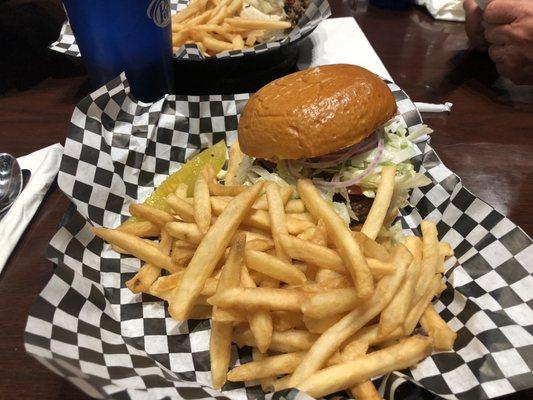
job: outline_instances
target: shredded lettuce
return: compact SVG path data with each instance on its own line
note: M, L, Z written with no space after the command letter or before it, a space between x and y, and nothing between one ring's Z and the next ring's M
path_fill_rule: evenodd
M409 190L429 184L431 180L423 174L416 172L410 161L417 153L415 148L414 141L433 131L424 124L409 132L402 118L396 117L389 121L374 133L383 137L383 152L376 168L357 184L364 196L373 198L380 181L382 167L392 165L396 166L395 189L395 207L402 207L408 204L407 198ZM362 174L372 162L376 155L377 149L373 149L354 156L338 166L321 169L313 169L295 165L295 169L298 174L310 179L325 175L340 181L350 180ZM274 172L270 172L259 165L252 165L253 159L250 159L243 168L243 181L253 183L260 179L273 181L283 186L292 186L296 185L296 179L289 171L284 161L278 162ZM356 216L350 205L347 188L321 188L322 195L329 201L344 221L349 224L350 219L356 219ZM334 202L332 197L336 194L340 194L346 201L345 203ZM394 241L400 237L396 228L390 227L389 232L396 232Z

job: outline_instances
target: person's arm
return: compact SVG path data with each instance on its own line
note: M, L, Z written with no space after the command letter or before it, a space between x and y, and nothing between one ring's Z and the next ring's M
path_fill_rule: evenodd
M485 29L482 23L483 21L483 11L474 0L464 0L463 5L465 12L465 27L466 33L473 48L479 51L487 51L489 45L484 36Z
M533 0L492 0L486 8L483 14L484 35L490 46L488 50L491 58L495 63L500 75L508 78L517 84L533 84Z

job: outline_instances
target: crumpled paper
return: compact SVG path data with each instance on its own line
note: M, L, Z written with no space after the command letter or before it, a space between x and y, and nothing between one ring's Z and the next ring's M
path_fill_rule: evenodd
M425 6L430 14L437 20L456 21L465 21L465 13L462 0L416 0L417 5Z

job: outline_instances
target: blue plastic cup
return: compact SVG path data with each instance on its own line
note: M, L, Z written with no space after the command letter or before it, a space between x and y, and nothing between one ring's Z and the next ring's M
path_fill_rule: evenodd
M125 71L133 95L143 101L153 101L168 93L174 93L174 83L170 12L169 0L62 0L92 84L96 87L100 87Z

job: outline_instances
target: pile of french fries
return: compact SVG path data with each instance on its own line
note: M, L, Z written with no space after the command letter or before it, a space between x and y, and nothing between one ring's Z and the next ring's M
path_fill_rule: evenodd
M243 157L237 143L230 150L225 184L218 182L212 168L206 167L191 190L192 197L187 196L189 188L182 184L166 198L173 214L140 204L131 205L131 214L142 219L115 229L94 228L94 232L120 252L133 255L145 263L127 285L134 293L145 292L168 301L170 316L179 321L195 318L211 318L210 356L213 388L221 388L226 381L259 381L265 391L296 387L316 398L347 389L358 399L380 398L370 378L416 365L434 350L451 350L456 336L434 309L430 301L445 288L442 278L444 258L454 253L447 243L439 243L435 224L425 221L421 223L422 237L407 237L404 245L377 238L392 200L395 167L384 167L375 199L367 220L355 230L350 230L309 180L298 180L296 191L272 182L259 182L251 186L236 185L235 172ZM232 343L253 348L253 361L229 370ZM419 323L425 335L415 333Z
M205 56L212 56L221 52L241 49L254 46L267 31L282 30L292 27L291 23L287 21L261 20L246 19L239 16L243 7L243 0L191 0L188 6L183 10L172 16L172 40L174 53L184 44L195 43Z

